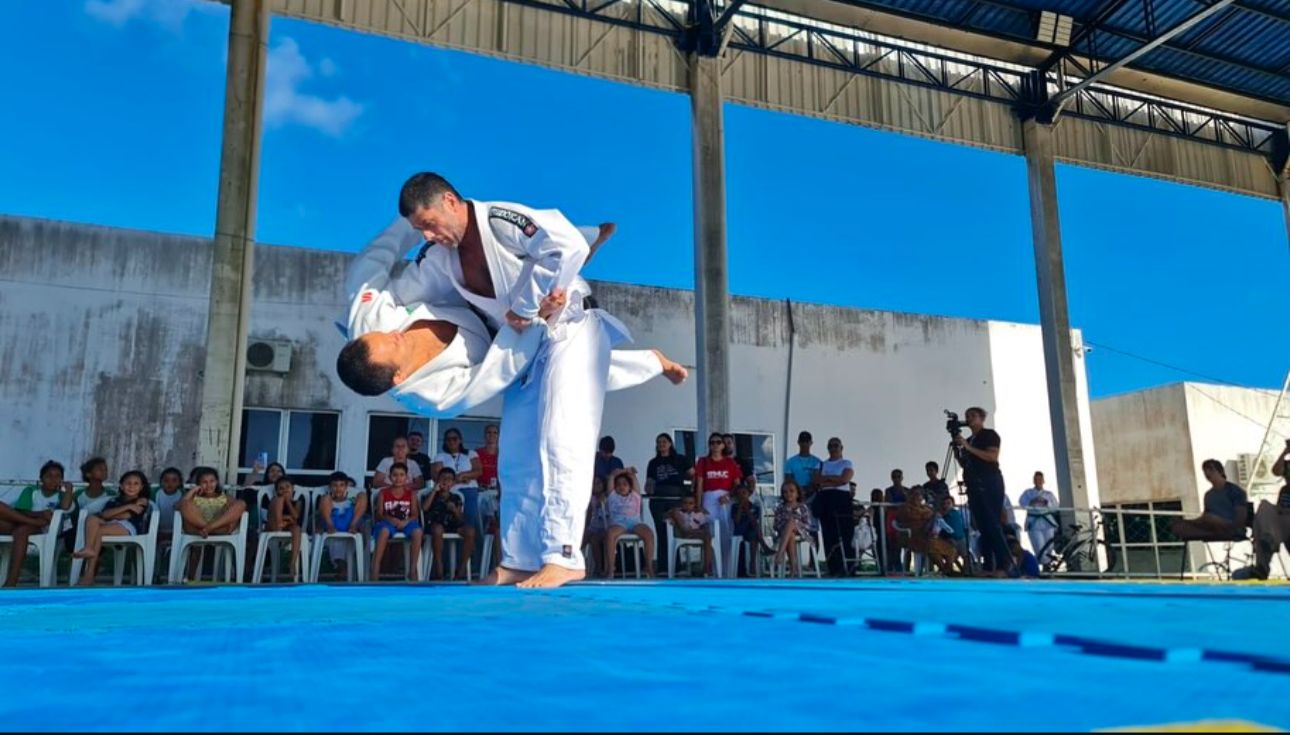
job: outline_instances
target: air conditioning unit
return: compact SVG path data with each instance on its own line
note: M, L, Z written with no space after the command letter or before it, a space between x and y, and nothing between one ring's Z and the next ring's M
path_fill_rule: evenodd
M248 345L246 356L246 366L248 371L255 371L281 373L286 373L290 371L293 346L291 342L279 340L261 340L251 339Z

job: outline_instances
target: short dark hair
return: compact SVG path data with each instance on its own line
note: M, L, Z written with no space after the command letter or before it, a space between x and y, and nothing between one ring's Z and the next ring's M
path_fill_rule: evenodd
M934 461L928 461L925 465L925 469L931 469L939 471L939 464Z
M276 480L274 484L275 490L282 485L285 484L294 486L294 484L287 475L283 475Z
M409 473L408 466L405 462L394 462L391 466L388 474L392 474L395 469L402 469L405 473Z
M977 406L973 406L966 409L965 414L965 418L971 414L976 413L980 415L983 420L988 416L988 414L985 409Z
M436 479L441 479L447 476L451 476L455 478L457 474L453 468L444 466L439 472Z
M800 431L797 441L799 443L813 443L813 437L809 431Z
M181 485L183 481L183 473L178 468L171 466L173 467L168 467L161 472L160 479L162 482L168 476L172 474L179 477Z
M38 477L43 479L46 474L51 471L56 470L65 477L65 469L62 464L54 460L49 460L41 466Z
M607 452L612 454L616 448L616 443L612 436L607 435L601 438L599 442L599 450Z
M99 456L95 456L85 461L79 468L83 481L89 481L88 475L95 467L102 466L106 468L107 462L105 458Z
M375 396L383 394L394 386L395 367L391 365L386 366L372 364L370 350L366 343L358 339L347 344L339 353L336 367L338 376L346 386L360 395Z
M902 470L898 468L892 470L891 473L892 476L901 475L899 476L903 477L903 470Z
M446 193L451 193L460 200L461 196L455 189L444 177L432 172L420 172L413 175L403 184L399 195L398 208L400 216L407 217L413 214L418 208L429 206L437 199Z
M332 472L328 477L328 484L335 482L342 482L349 484L350 480L349 476L345 473L341 471Z
M1207 459L1202 464L1202 470L1208 469L1212 469L1226 479L1225 467L1221 461L1214 459Z
M424 438L424 434L419 431L412 431L407 434L409 439L414 436Z

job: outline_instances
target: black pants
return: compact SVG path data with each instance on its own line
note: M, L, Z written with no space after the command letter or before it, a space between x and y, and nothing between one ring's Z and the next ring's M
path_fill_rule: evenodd
M1008 570L1014 563L1004 535L1001 518L1003 510L1005 492L1002 476L984 478L968 482L967 489L969 507L973 521L980 534L979 551L987 568L993 570Z
M815 503L818 521L821 525L822 534L827 554L827 560L830 576L846 576L846 558L854 558L853 539L855 524L852 509L852 498L849 491L832 489L828 489L817 492Z

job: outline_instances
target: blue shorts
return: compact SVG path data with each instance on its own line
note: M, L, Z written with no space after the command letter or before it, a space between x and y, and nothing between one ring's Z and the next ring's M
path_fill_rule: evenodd
M127 536L137 536L138 532L134 526L125 520L111 520L106 523L106 525L115 525L122 528L127 531Z
M390 538L401 532L391 522L382 520L375 523L373 527L373 538L379 537L382 530L388 531ZM421 530L420 522L412 521L405 526L402 532L409 537L416 531Z

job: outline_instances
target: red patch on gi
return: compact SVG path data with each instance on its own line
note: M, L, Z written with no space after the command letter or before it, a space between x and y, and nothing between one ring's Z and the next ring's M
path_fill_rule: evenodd
M372 301L374 296L374 292L370 291L366 291L361 294L360 303L368 303Z

